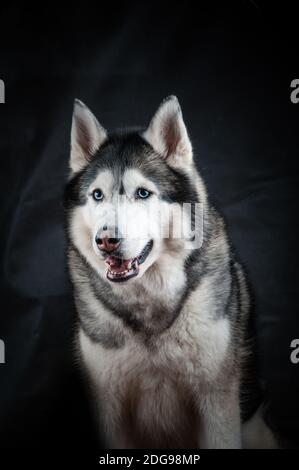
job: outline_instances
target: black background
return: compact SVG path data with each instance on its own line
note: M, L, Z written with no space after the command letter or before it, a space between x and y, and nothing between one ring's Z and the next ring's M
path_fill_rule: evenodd
M255 321L258 333L258 371L269 405L268 417L274 427L294 446L299 446L299 366L290 362L290 341L299 337L298 304L298 124L299 106L290 102L290 82L298 76L298 16L293 4L242 0L237 2L181 2L177 3L134 2L108 5L99 1L96 9L84 2L70 6L18 6L12 2L0 8L0 77L6 84L6 103L0 105L1 209L1 284L0 337L6 344L6 365L0 364L0 447L43 446L50 443L54 446L91 447L95 445L93 425L84 392L72 359L72 336L74 313L65 266L62 197L67 170L71 116L74 97L80 98L91 108L106 128L147 123L161 100L170 93L178 96L195 149L198 165L205 180L212 200L225 216L233 243L248 272L255 298Z

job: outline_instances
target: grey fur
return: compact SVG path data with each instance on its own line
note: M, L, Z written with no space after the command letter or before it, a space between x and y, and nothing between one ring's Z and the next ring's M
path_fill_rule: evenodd
M180 447L197 446L211 448L236 448L241 446L239 391L246 350L245 335L250 302L244 274L231 249L223 219L209 202L204 185L191 159L192 150L177 100L172 97L161 105L147 131L122 132L108 137L87 162L80 162L80 156L75 155L76 165L85 167L74 174L67 187L66 194L67 228L69 252L69 265L80 324L78 340L78 348L93 385L102 431L109 447ZM83 222L76 222L79 213L89 203L87 190L105 169L114 181L113 192L125 194L123 179L126 169L135 169L158 188L161 200L171 203L204 202L204 230L202 247L187 251L171 239L164 242L164 252L172 267L168 272L163 271L160 258L148 266L141 278L125 287L114 286L102 273L101 262L88 247L90 236ZM171 142L163 154L158 154L172 134L171 125L174 125L176 149ZM78 232L86 233L85 238L79 237ZM165 119L168 127L163 135Z

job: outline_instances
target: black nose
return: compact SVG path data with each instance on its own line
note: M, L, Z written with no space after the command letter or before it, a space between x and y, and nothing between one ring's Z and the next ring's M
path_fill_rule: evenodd
M111 252L118 248L118 247L120 244L121 239L119 238L110 238L106 236L104 236L100 237L96 236L95 240L100 250L107 252Z

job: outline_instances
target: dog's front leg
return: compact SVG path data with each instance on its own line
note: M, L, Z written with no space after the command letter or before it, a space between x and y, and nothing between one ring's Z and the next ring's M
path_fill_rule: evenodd
M215 390L207 394L201 401L200 410L201 408L200 428L199 447L205 449L241 449L241 427L240 410L238 389L234 388L233 390L223 391L219 391Z
M111 449L130 449L134 448L134 444L130 438L130 432L121 418L120 400L111 393L109 399L110 400L103 400L99 405L98 412L98 419L100 439L104 448Z

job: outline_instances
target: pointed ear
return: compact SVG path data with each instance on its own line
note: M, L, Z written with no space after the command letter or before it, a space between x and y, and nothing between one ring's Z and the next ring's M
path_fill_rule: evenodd
M161 104L143 135L144 139L153 147L156 152L160 154L166 159L168 164L175 167L182 167L190 165L193 157L192 146L184 123L180 106L178 100L175 96L169 96Z
M105 130L99 123L92 113L80 100L76 99L74 103L74 107L72 120L71 137L71 146L70 167L73 172L77 172L84 168L89 162L91 157L99 147L103 144L107 137L107 134Z

